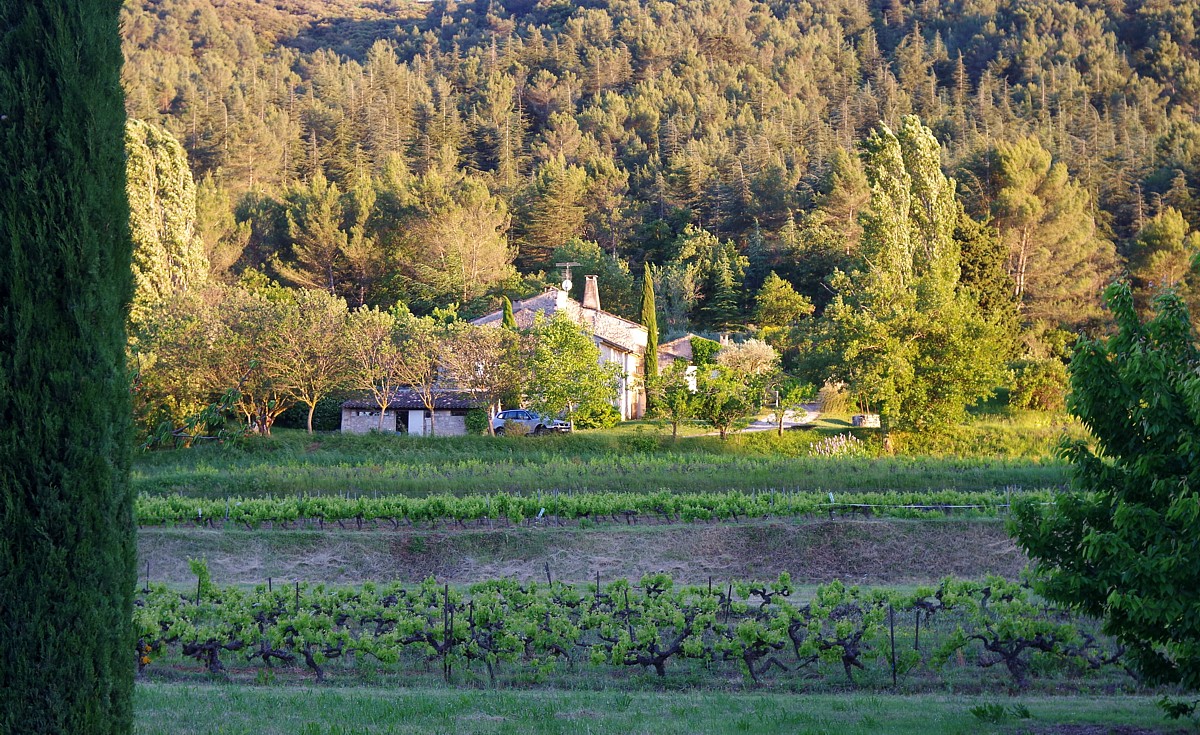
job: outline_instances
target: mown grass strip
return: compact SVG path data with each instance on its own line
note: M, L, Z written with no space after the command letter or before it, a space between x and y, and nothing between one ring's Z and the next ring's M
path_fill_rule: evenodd
M1018 727L1049 733L1063 725L1131 726L1150 732L1169 732L1151 697L1129 696L1004 697L1000 703L1011 711L1021 704L1032 717L999 724L984 723L970 709L996 703L995 696L842 694L805 696L727 692L685 692L493 691L430 689L255 687L236 685L185 685L142 683L136 691L137 735L400 735L438 733L623 734L635 732L679 735L740 733L783 734L833 732L849 735L872 735L883 732L899 735L952 735Z

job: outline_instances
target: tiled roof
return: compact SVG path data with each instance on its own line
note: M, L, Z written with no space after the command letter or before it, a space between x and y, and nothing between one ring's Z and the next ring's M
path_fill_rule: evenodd
M538 295L513 304L514 319L521 330L532 327L539 312L548 317L559 311L565 312L577 323L591 331L598 338L626 352L644 354L647 342L647 332L644 326L605 311L584 308L581 304L567 297L565 293L555 288L551 288ZM474 320L473 324L482 325L500 324L502 318L502 311L496 311Z
M469 409L481 406L482 402L469 392L449 389L439 389L434 392L434 402L437 409ZM424 410L425 406L420 396L411 387L393 389L388 409L409 410ZM342 408L359 409L378 409L378 404L372 395L364 393L359 397L352 398L342 403Z

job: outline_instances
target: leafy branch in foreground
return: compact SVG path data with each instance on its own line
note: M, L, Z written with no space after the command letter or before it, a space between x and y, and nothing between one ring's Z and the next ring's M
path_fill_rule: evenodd
M1137 315L1130 285L1119 282L1108 289L1107 298L1120 331L1110 338L1081 340L1072 361L1070 407L1097 439L1095 450L1078 441L1063 448L1073 464L1077 492L1063 495L1052 505L1017 504L1012 524L1017 541L1038 563L1039 591L1048 598L1104 621L1104 630L1129 648L1130 660L1148 682L1178 684L1191 691L1200 689L1200 613L1195 590L1200 589L1200 454L1200 354L1187 310L1179 295L1169 291L1156 298L1153 317L1143 323ZM1172 715L1194 712L1195 702L1170 708Z

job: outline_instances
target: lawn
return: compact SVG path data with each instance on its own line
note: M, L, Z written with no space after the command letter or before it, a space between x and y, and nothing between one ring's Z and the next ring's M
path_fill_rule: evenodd
M385 735L449 733L560 733L686 735L698 733L801 733L954 735L984 732L1107 732L1108 728L1082 730L1062 726L1079 725L1123 726L1122 734L1174 732L1149 697L1038 696L982 697L946 695L797 695L726 692L579 692L567 690L504 691L424 689L261 687L234 685L193 685L142 683L136 690L137 735Z

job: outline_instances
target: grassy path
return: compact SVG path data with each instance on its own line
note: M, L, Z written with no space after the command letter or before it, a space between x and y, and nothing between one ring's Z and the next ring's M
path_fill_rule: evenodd
M560 733L688 735L699 733L836 733L848 735L879 733L935 735L989 732L1092 734L1117 731L1123 735L1174 732L1148 697L972 697L941 695L796 695L711 692L632 693L620 692L532 691L396 690L362 687L354 689L142 684L137 688L137 735L394 735L448 733ZM970 712L973 707L997 703L1006 709L998 722L986 722Z

